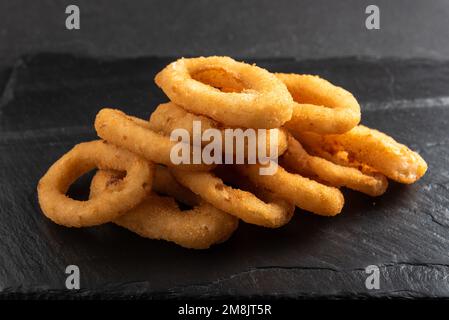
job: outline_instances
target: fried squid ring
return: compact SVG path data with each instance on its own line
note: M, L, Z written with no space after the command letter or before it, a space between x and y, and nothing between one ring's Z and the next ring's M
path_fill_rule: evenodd
M425 173L427 169L427 164L421 156L404 145L397 142L391 137L379 131L360 125L345 133L340 135L319 135L310 132L298 134L297 138L307 146L309 146L313 149L321 149L324 156L328 154L332 157L344 157L340 153L345 153L349 163L354 159L356 163L366 164L391 179L401 183L410 184L421 178Z
M95 128L99 136L105 140L131 151L143 157L148 160L168 166L176 166L177 168L189 170L210 170L214 166L203 164L183 164L175 165L170 158L170 154L172 147L176 145L176 141L170 141L169 137L158 134L151 129L147 121L127 115L120 110L104 108L98 112L95 121Z
M281 164L298 173L304 175L311 177L315 177L336 187L344 186L354 190L362 192L371 196L378 196L384 193L388 185L388 182L385 176L379 173L366 174L357 169L339 165L322 158L310 155L306 152L300 143L289 134L288 141L288 148L281 159Z
M294 208L288 203L279 198L275 199L268 199L272 202L267 203L258 198L252 193L238 189L233 188L224 184L223 181L211 172L197 172L180 170L169 168L177 181L198 195L203 199L217 208L221 210L237 217L248 223L266 227L275 228L282 226L289 222L292 216Z
M155 76L155 82L173 102L194 113L207 116L228 126L251 128L278 128L291 118L293 100L284 84L271 73L259 67L236 61L228 57L222 57L212 56L186 59L182 58L170 64ZM226 84L233 87L239 87L239 92L222 91L212 86L217 84L217 80L206 83L198 81L207 79L212 79L226 78ZM218 80L219 83L225 80Z
M343 133L355 127L360 121L361 116L360 107L357 101L351 93L317 76L307 75L278 73L276 76L285 83L295 102L293 108L292 118L284 125L291 131L296 132L310 131L322 134Z
M40 180L38 186L38 199L42 210L47 217L58 224L70 227L82 227L102 224L117 218L134 207L145 198L151 189L154 166L139 156L101 140L78 144L54 163ZM66 193L71 184L78 178L94 168L119 170L127 172L120 189L110 192L105 192L93 200L79 201L67 197Z
M181 128L187 130L193 139L193 125L194 121L199 121L201 124L201 133L209 129L218 129L221 131L223 144L222 149L224 153L225 149L225 128L219 123L207 117L193 114L185 110L181 107L173 103L169 102L169 103L160 104L152 114L149 121L150 123L150 128L165 135L170 135L173 130ZM277 147L278 156L284 153L287 148L287 131L283 128L267 130L265 146L266 146L266 155L270 154L270 130L276 130L278 139L275 143ZM246 138L244 142L245 158L248 154L248 140ZM258 136L256 136L256 146L258 146ZM235 154L236 145L234 142L234 152ZM203 142L203 146L210 142Z
M173 242L185 248L200 249L208 249L211 245L223 242L229 238L238 226L238 219L202 201L198 203L190 210L181 211L174 198L150 194L137 206L114 221L114 223L138 234L143 237ZM96 173L91 183L91 191L90 198L95 199L105 193L118 188L122 182L120 173L111 171L101 170ZM176 189L173 193L177 195L181 187L172 178L168 178L169 172L165 169L160 167L155 177L155 186L162 186L165 182L164 191ZM195 200L195 195L191 198ZM167 181L171 184L166 185Z
M248 165L240 165L236 166L240 173L247 177L258 187L262 187L270 191L279 197L291 202L300 208L314 213L319 215L328 216L334 216L341 212L344 202L344 198L342 194L337 188L325 185L313 180L301 176L297 174L289 173L280 166L278 166L277 171L272 175L259 175L260 164L250 164Z

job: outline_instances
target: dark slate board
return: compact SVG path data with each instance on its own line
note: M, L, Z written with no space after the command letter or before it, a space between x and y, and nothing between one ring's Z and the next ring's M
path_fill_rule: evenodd
M0 296L65 297L79 296L94 297L225 297L229 296L324 297L449 297L449 166L449 62L422 60L379 60L355 58L314 61L274 60L257 60L258 64L273 71L309 73L319 74L352 91L363 105L363 123L384 131L420 152L429 164L429 171L421 181L409 187L392 183L384 196L374 199L345 189L346 203L342 214L334 218L324 218L298 210L290 224L278 230L270 230L242 223L230 241L206 251L187 250L167 242L144 239L114 225L106 225L94 228L72 229L57 226L42 215L37 203L36 186L38 180L53 162L76 143L96 138L92 124L95 114L103 106L118 107L131 114L147 118L158 103L164 100L163 93L154 86L153 77L170 59L146 58L128 60L102 61L79 57L43 54L23 58L14 67L0 88L4 88L0 99ZM70 264L78 265L81 271L81 290L76 293L65 291L65 267ZM376 264L381 269L380 290L366 290L365 285L365 266ZM84 179L75 189L74 193L86 193L89 179Z

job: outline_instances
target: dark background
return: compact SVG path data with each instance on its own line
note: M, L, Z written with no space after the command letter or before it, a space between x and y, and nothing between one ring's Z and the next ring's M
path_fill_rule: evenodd
M401 297L449 297L449 173L448 168L449 146L449 41L449 1L84 1L0 1L0 297L22 296L41 297L228 297L324 297L328 298ZM270 230L242 223L230 241L206 251L187 250L166 242L144 239L111 224L77 230L57 226L41 214L36 197L36 183L51 164L76 143L96 138L92 123L97 110L103 106L119 107L131 114L147 118L154 107L166 99L153 82L153 76L176 56L227 55L244 59L274 71L311 73L320 75L353 92L361 104L363 123L384 131L422 154L429 165L429 171L418 183L408 186L392 183L384 196L374 199L344 189L346 204L341 215L329 220L300 210L285 228ZM82 272L81 290L75 294L64 290L65 266L77 264ZM365 267L372 263L381 268L381 290L369 291L364 287ZM65 9L68 4L78 4L81 11L81 31L65 30ZM381 30L365 29L365 9L368 4L378 4L381 12Z
M404 58L421 57L444 59L449 56L449 0L387 0L365 1L356 0L334 1L315 0L305 1L271 1L267 0L223 1L196 0L192 1L149 1L143 0L125 1L98 0L94 1L14 0L1 0L0 5L0 65L11 65L20 55L39 52L71 52L99 56L133 57L138 56L176 56L221 54L236 57L293 57L297 59L347 56L398 57ZM69 31L65 28L65 9L68 4L78 4L81 12L81 30ZM365 9L368 4L378 4L381 14L381 29L369 31L365 28Z

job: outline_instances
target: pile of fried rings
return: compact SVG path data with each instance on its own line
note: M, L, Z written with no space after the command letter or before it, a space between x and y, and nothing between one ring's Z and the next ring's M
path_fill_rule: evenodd
M270 228L278 228L288 223L297 207L322 216L334 216L341 212L344 202L340 187L345 187L376 197L387 191L388 179L407 184L417 181L427 171L427 164L420 156L384 133L359 124L361 115L359 104L351 93L317 76L297 74L272 73L258 66L236 61L228 57L212 57L182 58L168 65L156 75L155 82L169 98L170 102L159 105L148 121L128 115L119 110L106 108L99 111L95 120L95 128L100 139L78 144L53 164L38 183L39 204L47 217L58 224L70 227L87 227L112 222L147 238L170 241L187 248L204 249L228 239L236 229L239 221ZM248 128L278 130L278 169L273 175L259 175L260 164L225 165L187 164L174 165L170 159L170 152L176 142L169 139L171 131L180 127L192 133L192 121L201 121L203 129ZM98 169L91 183L89 201L74 200L66 195L69 188L79 177L94 169Z

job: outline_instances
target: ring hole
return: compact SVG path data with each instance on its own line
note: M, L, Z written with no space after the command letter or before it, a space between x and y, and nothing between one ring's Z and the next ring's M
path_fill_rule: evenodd
M221 91L226 93L231 92L239 93L247 89L251 89L246 86L241 79L229 72L221 68L207 68L209 69L200 70L190 75L195 80L201 82L217 89Z
M182 211L188 211L193 209L194 207L179 200L175 198L173 198L178 206L181 212Z
M75 200L82 201L87 201L89 198L89 193L91 181L96 172L96 170L92 170L78 178L74 183L72 183L67 192L66 195L71 198Z

